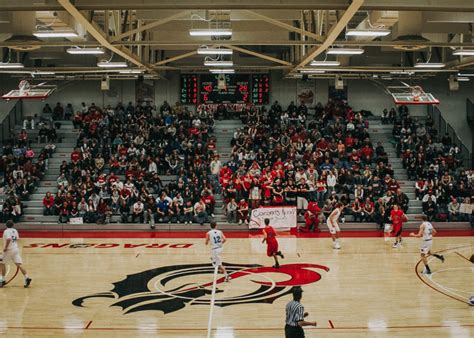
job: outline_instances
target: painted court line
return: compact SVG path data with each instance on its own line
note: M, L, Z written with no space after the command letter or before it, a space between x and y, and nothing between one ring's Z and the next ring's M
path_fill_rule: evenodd
M153 239L178 238L203 238L205 235L205 231L177 232L147 232L141 231L137 232L131 231L73 231L69 232L51 231L20 231L21 238L63 238L67 239L74 238L145 238ZM342 232L342 237L351 238L380 238L384 237L383 231L353 231L347 230ZM279 237L308 238L328 238L332 235L328 232L302 233L285 231L287 232L278 232ZM246 238L261 237L262 233L259 230L255 231L225 231L226 238ZM438 230L437 237L453 237L474 236L474 230ZM409 230L403 234L408 236Z
M422 329L467 328L474 328L474 324L467 324L445 325L439 324L437 325L399 325L379 327L375 330L366 326L361 326L331 327L308 327L304 330L359 330L376 331L382 329L407 330ZM200 331L207 331L207 328L168 328L124 327L89 327L87 331L146 331L150 332L171 331L179 332ZM12 326L7 326L6 330L71 330L84 331L85 327L34 327ZM231 328L235 331L283 331L283 327L269 327L265 328L259 327L257 328ZM213 329L215 332L217 329Z
M470 260L471 259L469 259L463 255L456 251L454 251L456 254L469 262L472 263Z

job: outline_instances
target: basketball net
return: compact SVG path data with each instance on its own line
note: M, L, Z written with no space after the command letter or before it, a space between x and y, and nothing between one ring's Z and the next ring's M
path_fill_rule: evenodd
M417 87L414 87L412 90L412 100L416 102L420 101L420 96L421 96L423 92L422 92L421 88Z
M21 80L19 84L19 96L27 96L29 92L30 88L30 85L28 81L26 80Z

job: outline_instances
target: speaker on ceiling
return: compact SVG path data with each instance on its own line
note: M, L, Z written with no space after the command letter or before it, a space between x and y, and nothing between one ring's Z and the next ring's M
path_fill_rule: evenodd
M452 75L450 75L449 79L448 77L449 89L451 91L455 91L459 90L459 83L456 77Z
M335 89L340 90L344 89L344 85L342 77L338 76L335 79Z
M110 81L109 77L104 77L103 79L102 77L101 84L101 90L106 91L110 89Z

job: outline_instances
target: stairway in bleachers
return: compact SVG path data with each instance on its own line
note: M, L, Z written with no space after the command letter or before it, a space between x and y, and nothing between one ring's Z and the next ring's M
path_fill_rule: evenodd
M76 145L79 132L74 129L71 121L59 121L61 124L61 128L56 130L58 137L61 137L62 141L56 143L56 149L54 154L49 160L48 168L43 179L28 201L23 202L26 207L24 210L24 214L21 220L25 222L32 222L57 223L59 216L43 216L43 212L42 201L47 191L55 194L57 190L57 185L56 181L58 177L60 164L65 160L69 162L70 155ZM37 156L44 147L46 143L38 143L37 138L38 130L28 130L29 137L32 141L31 146ZM18 133L22 126L16 126Z
M239 119L232 119L230 120L216 120L214 131L214 135L217 141L217 151L220 156L220 159L223 164L229 161L232 149L231 142L235 131L240 128L244 127L244 126ZM215 193L214 196L216 200L215 215L215 220L218 222L228 222L224 214L222 193ZM236 223L235 226L239 226ZM244 226L241 225L240 228Z
M406 169L403 168L402 161L396 154L395 143L392 133L393 125L389 124L385 125L381 123L380 119L370 119L369 128L370 138L375 148L378 142L382 142L384 148L387 153L389 162L394 170L394 177L399 182L401 190L407 195L410 200L407 215L410 220L414 220L415 217L422 215L422 210L421 201L417 201L415 197L415 181L408 180Z

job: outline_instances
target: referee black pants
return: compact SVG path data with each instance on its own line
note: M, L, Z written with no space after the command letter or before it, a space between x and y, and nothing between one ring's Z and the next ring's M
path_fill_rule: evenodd
M304 338L305 336L303 328L299 326L295 326L285 325L285 338Z

